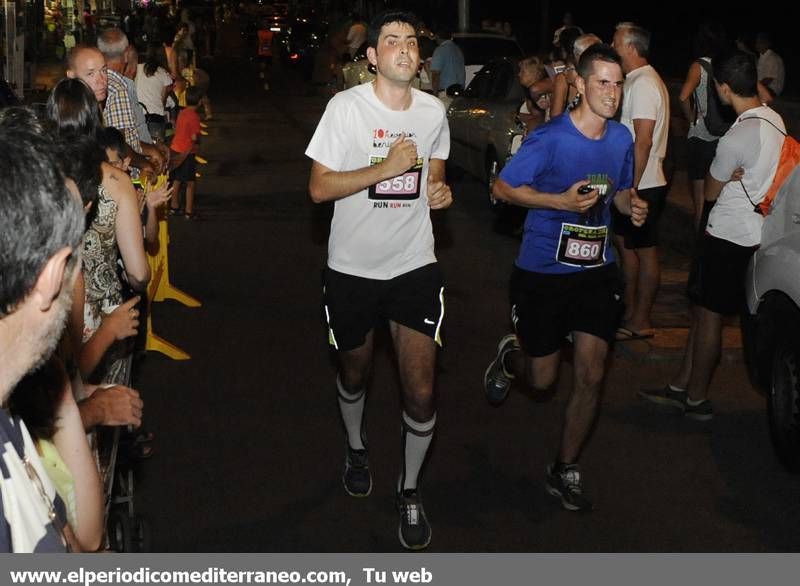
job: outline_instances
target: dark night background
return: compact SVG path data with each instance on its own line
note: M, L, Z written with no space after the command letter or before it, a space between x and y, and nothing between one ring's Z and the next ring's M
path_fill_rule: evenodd
M539 52L542 47L542 20L546 14L547 21L545 42L548 47L553 31L560 26L564 11L572 12L576 24L586 32L593 32L606 41L610 41L616 22L633 20L653 33L650 62L666 77L682 79L692 58L692 38L698 24L705 20L713 20L723 23L732 41L741 36L751 45L756 32L764 30L771 34L775 50L783 57L786 68L786 87L784 94L797 95L800 91L798 63L788 51L794 36L795 19L788 17L781 18L777 5L772 5L770 10L754 14L752 9L733 10L733 3L722 3L715 5L687 2L671 2L667 3L620 1L612 3L587 3L535 2L515 0L472 0L470 6L470 30L478 30L482 19L510 21L515 36L526 51ZM391 0L378 5L406 7L413 10L428 24L434 27L445 19L457 25L458 0Z

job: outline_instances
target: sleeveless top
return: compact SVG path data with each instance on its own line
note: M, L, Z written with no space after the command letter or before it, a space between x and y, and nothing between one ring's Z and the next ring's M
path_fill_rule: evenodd
M122 287L118 272L119 252L117 246L115 229L118 209L117 202L107 195L102 185L98 188L97 213L84 238L83 253L83 270L85 282L84 325L83 341L88 340L100 326L103 316L110 313L123 302ZM127 351L119 341L109 349L92 377L92 382L128 384L130 371Z
M704 122L705 108L708 97L708 84L713 82L709 78L705 69L701 66L700 81L694 92L694 96L696 117L695 124L691 125L688 131L687 138L698 138L704 141L711 142L718 140L718 137L710 133L706 127ZM703 56L702 60L710 64L711 59Z

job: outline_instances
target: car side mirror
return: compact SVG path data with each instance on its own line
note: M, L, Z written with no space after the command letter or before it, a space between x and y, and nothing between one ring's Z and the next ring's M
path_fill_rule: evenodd
M446 88L446 95L450 97L457 97L463 95L464 89L462 85L458 84L453 84Z

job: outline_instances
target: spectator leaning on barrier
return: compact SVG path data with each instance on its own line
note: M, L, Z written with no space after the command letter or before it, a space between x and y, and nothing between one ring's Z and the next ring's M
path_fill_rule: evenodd
M144 114L137 95L135 82L124 74L131 61L138 61L138 53L131 47L125 34L118 28L110 28L103 31L98 37L97 45L104 57L108 72L108 93L103 112L105 125L116 127L122 131L128 144L138 153L142 154L151 164L157 173L165 173L169 152L164 144L157 145L153 144L146 125ZM135 159L132 166L137 167Z
M72 288L80 263L81 240L85 221L80 199L68 190L50 140L39 135L36 131L18 126L11 130L0 124L0 229L0 383L0 402L4 403L19 380L29 371L42 363L52 353L64 327ZM53 501L60 500L44 471L28 431L20 419L0 409L0 552L63 552L66 546Z
M98 48L82 45L78 45L70 51L67 57L67 77L73 79L80 79L90 88L104 113L111 87L113 96L112 104L124 98L125 103L129 105L127 91L123 82L116 76L113 84L109 84L109 72L102 54ZM156 176L156 167L135 148L141 148L137 141L135 146L128 142L128 136L139 138L135 133L135 121L131 111L127 108L124 123L114 123L104 116L106 124L119 128L124 132L127 127L126 141L129 149L128 154L131 158L131 165L139 169L142 173Z

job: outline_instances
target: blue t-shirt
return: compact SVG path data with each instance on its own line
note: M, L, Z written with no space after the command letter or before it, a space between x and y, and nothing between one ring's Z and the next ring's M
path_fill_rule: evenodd
M616 122L609 120L605 136L596 140L587 138L576 128L568 112L555 118L528 135L519 150L500 173L500 178L513 187L528 185L542 193L563 193L579 180L588 179L595 185L608 185L605 194L588 214L546 209L529 209L526 219L523 239L516 265L523 270L542 273L566 274L613 263L615 259L610 237L610 208L615 192L628 189L632 186L634 157L632 136L626 127Z
M445 90L452 85L456 84L464 86L466 73L464 56L462 51L454 41L450 40L446 40L436 48L432 56L431 65L431 70L440 72L439 90Z

